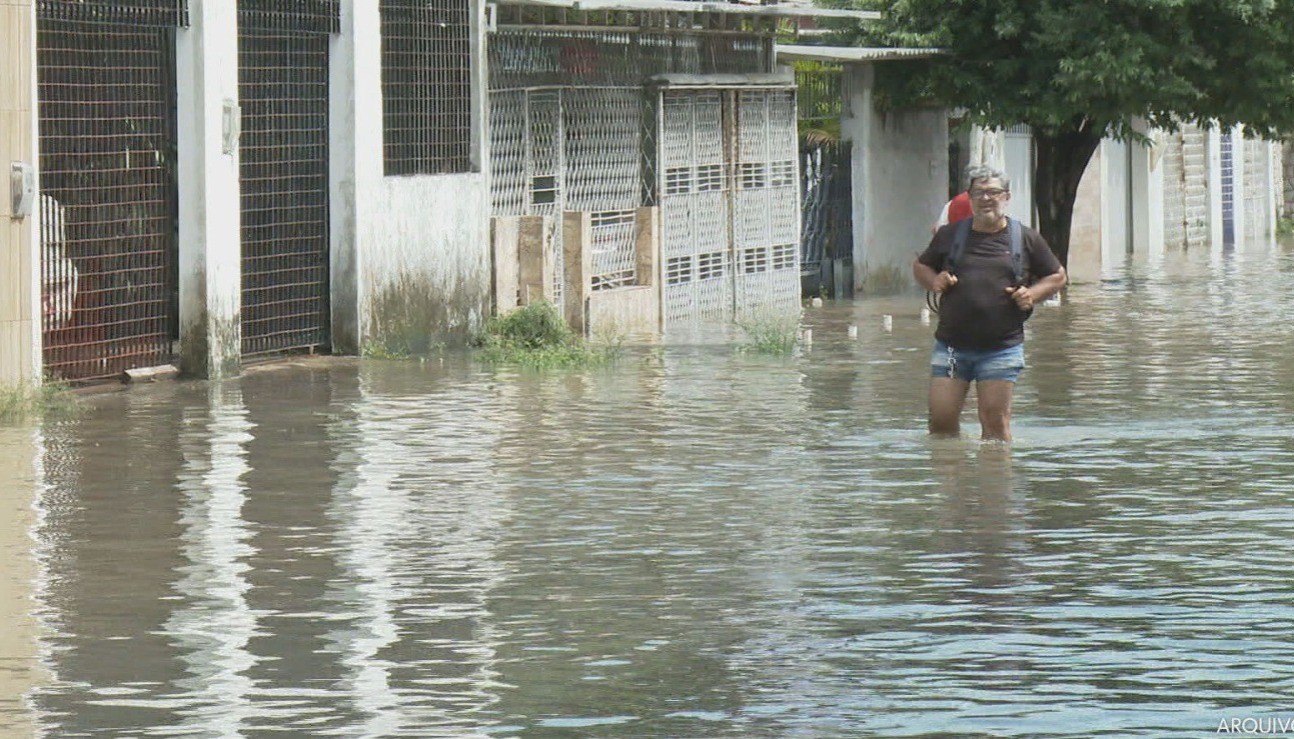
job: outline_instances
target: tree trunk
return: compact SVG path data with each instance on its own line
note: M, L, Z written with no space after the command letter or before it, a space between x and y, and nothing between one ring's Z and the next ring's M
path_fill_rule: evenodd
M1093 130L1087 119L1076 119L1070 129L1047 133L1035 131L1034 140L1036 155L1034 178L1034 192L1039 222L1039 230L1063 265L1068 266L1070 239L1073 211L1079 185L1087 165L1101 141L1101 132Z

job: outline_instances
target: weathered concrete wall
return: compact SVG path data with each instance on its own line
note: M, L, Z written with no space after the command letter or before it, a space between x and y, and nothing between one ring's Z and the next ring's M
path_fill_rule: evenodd
M845 74L845 108L841 126L843 137L853 142L854 290L870 294L912 288L911 261L930 242L931 228L947 198L948 136L946 112L940 108L884 112L875 109L872 93L873 69L871 64L848 65Z
M1105 152L1099 147L1090 160L1079 185L1072 217L1070 233L1070 248L1067 271L1071 280L1080 283L1099 279L1102 268L1102 244L1104 235L1101 204L1103 191L1102 184L1105 162Z
M10 162L25 162L34 168L37 164L34 0L0 0L0 164L3 168L3 185L0 189L0 384L14 384L40 380L40 288L36 236L38 232L36 207L29 217L16 217L12 210L9 176Z
M340 353L359 353L370 347L393 351L422 352L435 345L463 343L488 317L491 290L488 176L481 170L487 137L482 135L484 84L479 63L474 65L473 154L474 173L386 177L383 165L380 18L377 4L366 0L342 0L342 33L333 39L331 68L332 228L331 294L333 351ZM476 2L473 57L479 59L483 43L483 3Z
M241 217L238 150L226 139L223 121L226 107L236 106L238 91L237 21L235 6L225 0L193 0L190 5L191 26L177 31L177 114L182 123L178 129L179 271L180 368L188 375L215 378L238 375L241 367Z
M1163 253L1163 161L1157 149L1134 142L1123 142L1107 139L1102 141L1089 163L1079 187L1070 234L1069 275L1073 282L1098 280L1104 272L1120 268L1126 263L1130 239L1134 262L1157 258ZM1149 134L1144 125L1140 130Z
M361 268L362 322L364 341L393 350L422 352L437 344L463 344L489 315L490 280L488 212L490 195L484 174L384 178L372 218L359 228L362 247Z

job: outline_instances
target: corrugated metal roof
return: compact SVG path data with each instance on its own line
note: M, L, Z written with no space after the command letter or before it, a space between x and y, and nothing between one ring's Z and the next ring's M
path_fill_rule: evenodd
M935 48L894 48L872 47L844 47L777 44L776 53L779 59L790 61L857 62L925 58L942 55L945 51Z

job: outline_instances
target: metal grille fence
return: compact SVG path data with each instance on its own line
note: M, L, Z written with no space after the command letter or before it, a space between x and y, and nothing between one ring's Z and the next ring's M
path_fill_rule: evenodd
M382 70L385 172L391 175L467 172L472 170L471 151L472 132L471 109L471 0L381 0Z
M262 12L262 2L240 6L239 51L242 130L240 165L242 188L242 352L244 356L328 346L328 36L318 32L320 17L269 16ZM292 22L301 22L304 28L282 28ZM266 22L280 27L265 28Z
M794 311L799 306L799 189L793 91L769 90L728 90L664 91L660 125L660 202L664 271L664 312L667 332L699 323Z
M737 129L736 166L737 190L733 198L734 246L738 268L735 273L735 314L737 318L748 318L760 313L789 311L798 308L800 296L800 213L795 95L792 90L753 90L736 92Z
M797 108L797 117L803 123L816 128L823 128L837 124L842 114L843 99L842 95L843 81L843 72L840 65L830 65L818 63L798 63L795 69Z
M1231 131L1223 131L1220 137L1220 173L1223 246L1234 246L1236 242L1235 223L1235 197L1234 154L1232 136Z
M591 212L592 248L592 289L599 290L636 284L636 210L642 200L643 192L640 175L642 94L631 88L583 89L566 90L563 95L567 178L566 209Z
M732 316L732 287L729 240L729 188L724 152L723 99L719 90L664 92L661 106L659 163L661 182L659 186L662 237L660 254L664 264L663 311L667 330L706 320L729 320Z
M75 382L113 377L130 368L169 362L176 329L176 207L174 169L174 60L170 30L156 27L73 22L62 19L65 3L42 3L39 9L37 49L40 117L42 325L46 374ZM115 18L108 4L95 4L93 9Z
M503 215L554 213L572 209L592 213L592 288L599 291L638 283L635 251L637 206L653 202L656 185L654 132L656 100L645 85L651 76L666 73L716 74L761 72L769 70L768 39L756 33L711 35L634 29L530 29L524 33L508 31L493 35L490 44L491 127L491 162L494 214ZM562 142L557 161L544 157L543 139L554 98ZM560 249L560 232L553 243Z
M635 283L636 210L644 198L641 173L642 147L642 91L630 88L583 88L497 91L491 95L492 179L492 210L497 215L548 215L553 217L553 240L559 283L552 289L560 302L560 278L564 261L559 215L568 209L592 213L592 289L607 289Z
M43 20L151 27L188 26L188 0L37 0L38 17Z
M640 87L652 76L666 73L711 74L763 72L771 70L768 40L758 35L693 35L635 30L559 31L532 30L526 33L497 33L491 39L489 55L490 84L491 90L534 87Z
M239 0L238 11L240 29L255 28L268 31L279 30L324 34L340 32L340 0L292 0L288 2L281 0Z
M837 263L852 261L852 231L851 150L849 142L836 141L803 146L801 150L801 257L802 291L816 295L825 288L835 286L834 270Z

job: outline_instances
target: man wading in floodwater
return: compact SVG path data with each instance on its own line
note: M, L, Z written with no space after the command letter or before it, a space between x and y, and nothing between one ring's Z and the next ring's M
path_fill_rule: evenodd
M1056 294L1067 282L1066 272L1039 233L1005 216L1010 196L1010 180L1002 171L987 169L979 171L969 184L973 218L941 227L913 264L913 276L922 287L940 297L939 319L931 361L932 377L929 389L929 433L953 436L960 435L959 420L971 382L976 382L979 418L984 439L1009 441L1012 398L1015 382L1024 367L1024 323L1035 305Z

